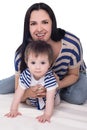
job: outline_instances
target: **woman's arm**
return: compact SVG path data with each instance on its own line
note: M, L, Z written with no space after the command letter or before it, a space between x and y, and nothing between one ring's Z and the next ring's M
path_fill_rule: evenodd
M22 101L24 101L29 97L35 98L40 97L42 97L46 96L46 90L43 86L39 85L35 85L37 86L33 86L29 88L26 90L25 91L25 92L22 98Z
M19 77L19 75L21 74L15 74L15 92L18 87Z
M75 83L79 78L79 67L72 69L69 70L67 75L61 80L59 80L59 79L56 75L56 78L58 82L59 86L58 89L67 87Z

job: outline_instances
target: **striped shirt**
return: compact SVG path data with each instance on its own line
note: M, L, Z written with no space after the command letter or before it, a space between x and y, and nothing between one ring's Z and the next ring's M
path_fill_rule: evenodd
M86 70L86 66L83 59L83 52L81 44L79 38L78 38L74 35L68 32L67 31L64 37L61 41L62 45L62 47L59 54L54 63L52 66L52 69L59 77L61 79L67 74L69 69L72 69L76 67L80 66L80 72L85 72ZM15 56L15 70L16 72L20 72L20 68L21 56L20 52L17 52Z
M42 77L38 80L35 80L35 79L31 73L30 72L28 68L24 70L20 75L19 82L19 86L23 88L23 89L27 89L28 88L36 85L39 84L43 86L47 89L47 91L54 89L56 89L58 86L57 81L56 83L56 79L53 74L52 70L50 70L45 74L46 75ZM33 106L37 106L38 109L42 109L46 106L45 105L46 98L29 98L30 102Z
M19 83L19 84L21 87L26 89L37 84L41 84L43 87L44 85L47 90L48 91L58 86L57 85L57 84L55 76L53 74L52 70L50 70L45 74L46 75L42 77L38 80L35 80L35 79L31 73L30 72L28 68L26 69L20 74Z
M85 64L83 60L83 52L81 44L79 39L75 36L74 35L67 32L66 33L63 39L62 40L62 47L60 51L60 53L57 58L55 62L52 67L52 68L54 71L60 78L61 79L67 74L69 69L72 69L78 66L80 66L80 72L83 71L81 72L85 72L86 68Z

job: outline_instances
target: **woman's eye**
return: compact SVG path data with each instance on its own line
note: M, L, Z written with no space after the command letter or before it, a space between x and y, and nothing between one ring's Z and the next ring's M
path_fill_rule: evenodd
M36 22L34 22L30 23L31 27L33 25L36 25Z
M48 24L48 21L43 21L44 24Z

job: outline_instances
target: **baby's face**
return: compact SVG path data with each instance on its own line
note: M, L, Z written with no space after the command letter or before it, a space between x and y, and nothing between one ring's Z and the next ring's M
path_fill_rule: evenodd
M48 57L46 54L42 55L44 54L39 54L37 57L35 54L31 53L31 55L30 53L28 57L28 61L27 65L29 69L29 70L31 73L31 75L32 73L35 78L35 79L39 80L38 79L45 75L48 70L50 66L49 62Z

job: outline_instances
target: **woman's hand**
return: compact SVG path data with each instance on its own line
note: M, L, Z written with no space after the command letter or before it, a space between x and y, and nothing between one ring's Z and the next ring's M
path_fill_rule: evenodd
M41 97L45 97L46 95L46 89L42 86L38 84L35 86L31 87L26 90L22 98L22 102L23 102L29 97L34 98Z
M31 86L31 90L36 94L36 97L45 97L46 95L46 90L44 86L37 84L36 86L32 87Z
M79 78L79 65L78 67L71 69L69 69L67 75L61 80L59 80L59 78L54 72L54 75L57 81L59 86L58 89L67 87L75 83L76 83Z

